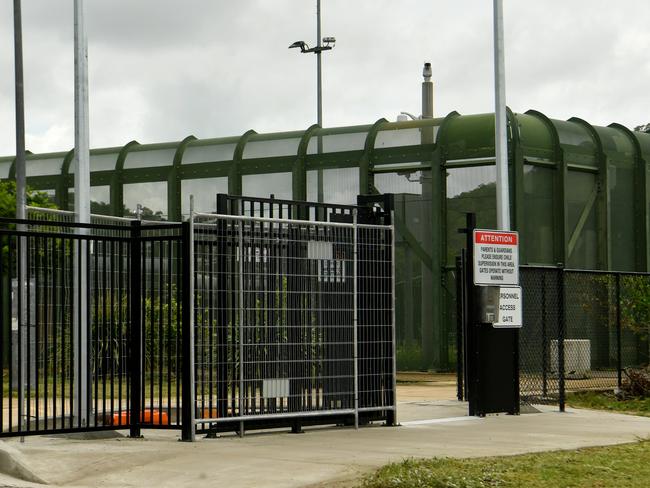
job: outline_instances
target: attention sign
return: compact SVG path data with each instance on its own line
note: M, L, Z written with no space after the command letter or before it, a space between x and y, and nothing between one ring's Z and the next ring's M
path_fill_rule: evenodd
M473 231L474 253L474 285L489 285L496 286L519 285L518 236L518 232L483 230L478 229Z

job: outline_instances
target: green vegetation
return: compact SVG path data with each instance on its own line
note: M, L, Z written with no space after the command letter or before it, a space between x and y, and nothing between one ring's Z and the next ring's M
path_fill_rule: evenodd
M388 465L363 480L359 486L365 488L429 488L540 487L617 487L644 488L650 485L650 440L643 440L636 443L616 446L552 452L505 457L497 457L470 459L433 459L420 461L410 460Z
M607 392L584 391L582 392L568 393L566 400L567 405L577 408L585 408L611 411L650 417L650 397L642 398L630 398L623 400L619 400L613 393Z
M0 217L11 218L15 218L16 214L16 186L15 181L0 181ZM49 208L57 208L50 199L49 195L45 192L35 191L28 188L26 194L27 205Z

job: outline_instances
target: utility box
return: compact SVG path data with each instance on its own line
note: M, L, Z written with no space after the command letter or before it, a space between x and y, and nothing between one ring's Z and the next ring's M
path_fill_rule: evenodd
M566 378L575 379L583 379L588 378L591 370L591 341L587 339L564 339L564 374ZM558 369L559 359L558 340L551 340L550 356L551 368L554 373L559 374Z

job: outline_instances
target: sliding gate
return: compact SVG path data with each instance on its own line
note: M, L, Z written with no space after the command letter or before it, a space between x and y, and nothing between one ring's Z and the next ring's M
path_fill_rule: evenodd
M196 422L200 429L213 431L236 430L243 434L245 428L291 426L294 431L300 431L302 425L318 423L347 423L357 425L375 420L395 421L395 371L393 301L393 229L390 225L359 223L356 210L335 213L340 217L328 222L279 218L283 201L254 199L260 204L249 216L234 215L193 214L194 286ZM301 210L298 202L286 202L283 215L309 216L310 212Z
M82 224L64 221L53 211L40 220L0 219L0 272L1 322L0 436L115 429L127 429L136 437L142 428L182 428L184 440L192 440L196 429L210 431L287 426L299 431L302 425L317 423L361 424L376 420L395 421L394 284L393 232L389 212L371 208L275 201L261 217L262 204L252 216L195 213L190 222L173 224L118 221L119 225ZM239 197L237 208L245 208Z

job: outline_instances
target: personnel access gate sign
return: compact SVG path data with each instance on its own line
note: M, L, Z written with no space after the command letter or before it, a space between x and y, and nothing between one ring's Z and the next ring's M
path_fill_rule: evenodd
M519 284L518 273L519 264L518 245L518 232L483 230L477 229L473 231L474 253L474 285L506 286Z
M522 312L521 289L519 284L518 232L485 230L477 229L473 231L474 274L474 284L499 287L498 297L496 301L496 316L491 325L496 328L516 328L522 326Z

